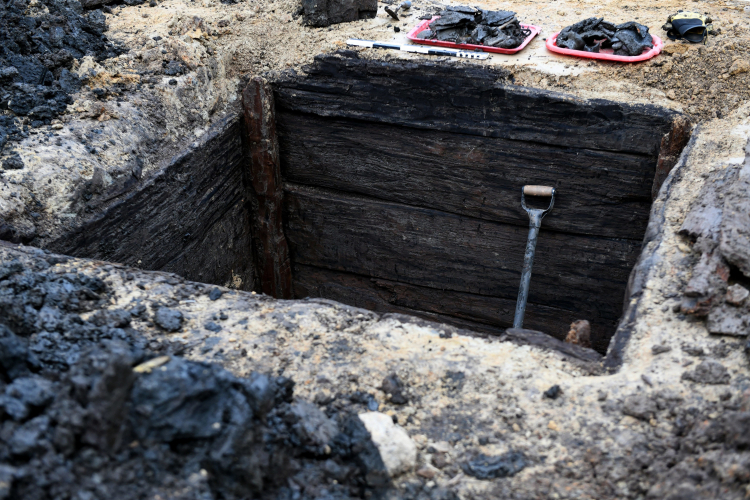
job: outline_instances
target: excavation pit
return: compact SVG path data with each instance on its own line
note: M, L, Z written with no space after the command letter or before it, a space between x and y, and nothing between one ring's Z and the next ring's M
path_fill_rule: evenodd
M110 208L84 229L57 242L53 248L61 253L105 259L175 272L190 279L221 284L233 282L281 298L322 297L377 311L410 314L486 334L499 335L512 324L529 221L519 204L523 184L553 185L557 190L555 208L544 220L538 243L524 327L563 339L575 319L590 321L593 347L604 354L623 312L629 276L639 256L653 198L687 142L692 125L683 114L655 106L584 99L512 85L512 75L504 70L442 62L373 61L349 52L320 57L301 75L289 72L250 81L243 93L243 117L230 117L128 199ZM144 234L161 234L144 245Z

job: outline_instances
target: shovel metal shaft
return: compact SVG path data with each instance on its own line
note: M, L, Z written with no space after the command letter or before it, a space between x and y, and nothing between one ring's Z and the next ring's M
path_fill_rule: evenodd
M513 325L513 328L522 328L524 319L528 296L537 240L543 215L543 211L529 211L530 221L528 237L524 258L520 284Z
M522 328L524 320L530 285L531 276L537 241L543 217L553 208L555 199L555 188L547 186L527 185L522 188L522 195L521 200L522 208L529 214L529 230L523 265L519 290L513 324L513 328ZM547 209L533 209L526 206L525 197L527 194L533 196L549 196L551 199Z

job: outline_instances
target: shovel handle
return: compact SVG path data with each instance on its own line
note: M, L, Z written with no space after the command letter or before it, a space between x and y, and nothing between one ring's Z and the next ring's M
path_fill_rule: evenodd
M523 194L530 196L553 196L555 189L549 186L535 185L525 185L523 188Z

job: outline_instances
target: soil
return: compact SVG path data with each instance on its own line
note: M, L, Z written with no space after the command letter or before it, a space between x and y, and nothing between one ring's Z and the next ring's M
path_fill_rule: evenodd
M116 297L106 279L77 268L61 256L0 251L0 395L0 498L38 499L59 498L231 498L363 498L365 491L380 491L390 483L367 431L356 416L357 404L341 405L326 415L316 406L294 397L294 382L288 378L254 372L240 379L217 365L176 358L177 348L149 340L134 323L151 315L157 327L169 332L179 330L183 313L158 304L138 302L126 309L106 307ZM178 292L183 299L203 294L199 286L184 283ZM385 480L373 485L376 475L386 474Z
M744 430L750 417L747 359L740 343L707 336L700 324L675 318L657 328L649 305L639 316L653 326L636 329L621 371L610 376L592 375L558 352L489 339L466 337L443 325L361 310L324 300L287 301L188 282L176 276L49 254L33 248L0 248L0 280L2 391L0 468L8 485L5 498L146 496L168 498L523 498L649 498L742 499L750 477L750 454ZM351 415L368 411L383 412L404 428L418 449L417 464L402 475L387 478L367 436ZM177 330L157 317L166 309L183 317ZM674 276L659 282L649 280L648 294L673 285ZM664 256L666 266L680 255ZM672 351L652 349L668 344Z
M89 54L99 61L117 56L127 50L108 41L106 35L106 20L103 12L99 10L85 12L78 1L46 0L13 0L7 2L0 14L0 31L3 35L0 47L0 109L7 111L0 117L0 153L7 141L28 137L28 128L49 125L52 119L65 112L68 104L73 102L72 95L80 89L81 81L69 71L75 61Z
M545 37L578 20L595 16L617 22L638 21L663 39L662 23L685 4L671 0L657 4L560 0L547 2L480 2L479 8L516 11L520 21L542 26L542 31L521 54L465 64L494 64L509 70L516 84L561 91L577 97L648 102L687 112L700 124L690 148L657 198L622 331L628 341L613 345L621 362L614 373L598 377L560 354L537 347L450 334L444 326L379 315L325 301L281 301L231 290L186 282L176 276L51 255L25 247L0 249L0 353L2 397L0 455L0 498L102 498L106 497L227 498L253 496L262 480L269 498L347 498L382 492L362 478L379 467L369 442L347 416L375 408L393 417L419 447L417 467L384 487L395 498L585 498L746 499L750 477L750 391L745 336L712 335L703 316L682 310L684 296L702 256L711 250L680 231L690 211L702 203L701 192L723 172L739 177L750 133L750 11L742 0L690 2L689 8L710 14L721 33L701 45L667 41L662 55L640 64L599 63L551 55L544 48ZM116 5L105 15L108 39L129 51L105 60L84 55L61 69L82 81L65 111L39 127L27 115L0 157L0 238L42 246L92 216L79 200L87 183L103 199L108 187L131 175L143 180L225 115L236 111L238 90L247 76L288 69L302 71L315 55L343 48L348 37L402 41L419 16L440 11L442 4L417 0L398 26L379 6L377 17L320 29L304 27L297 1L287 0L225 4L212 1L165 0L150 7ZM205 397L227 412L191 414L191 403ZM262 463L267 445L289 460L290 469ZM362 57L415 59L422 56L362 49ZM726 285L745 282L735 266ZM2 127L18 119L4 109ZM272 388L259 398L258 380ZM257 476L238 473L234 467L259 471ZM723 255L742 258L730 244ZM322 435L305 429L338 429Z

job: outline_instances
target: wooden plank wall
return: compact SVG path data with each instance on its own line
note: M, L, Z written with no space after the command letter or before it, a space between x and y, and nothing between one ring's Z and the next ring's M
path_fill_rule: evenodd
M505 72L472 65L364 60L350 52L319 57L303 76L289 73L274 82L275 120L284 193L284 230L290 251L295 297L320 296L372 309L413 314L480 331L498 333L511 326L528 228L528 217L520 206L520 188L525 184L554 185L558 192L554 210L544 219L537 249L525 326L563 338L574 319L589 319L595 349L604 352L618 320L629 273L639 253L652 198L665 169L667 173L689 135L690 125L683 115L657 107L590 100L510 85ZM670 157L659 157L666 148Z
M256 286L251 254L250 221L244 179L246 161L242 144L241 117L234 115L216 124L193 146L173 159L152 176L135 186L105 210L95 214L93 218L51 244L48 249L62 254L116 262L150 270L173 272L191 280L223 285L240 283L240 289L251 290Z

